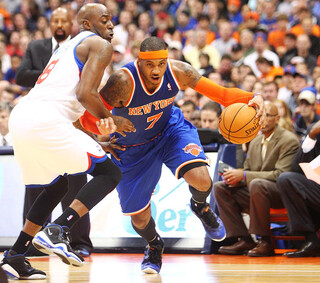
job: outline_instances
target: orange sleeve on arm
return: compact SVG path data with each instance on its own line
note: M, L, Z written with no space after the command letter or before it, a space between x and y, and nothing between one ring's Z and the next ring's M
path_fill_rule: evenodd
M79 118L79 120L81 124L84 129L93 133L97 135L101 135L101 134L96 124L97 120L98 121L100 120L94 116L89 112L86 110L83 115ZM105 107L110 111L114 108L108 104L101 96L99 93L99 95Z
M226 88L219 85L215 83L209 79L204 77L201 77L194 89L198 92L202 94L224 106L227 106L237 102L248 103L252 99L254 95L252 92L248 92L237 88Z

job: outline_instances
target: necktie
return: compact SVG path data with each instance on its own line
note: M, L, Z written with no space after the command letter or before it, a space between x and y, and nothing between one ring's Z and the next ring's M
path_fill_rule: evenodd
M263 143L262 148L261 154L262 156L262 160L264 160L266 154L268 142L269 141L265 139Z
M7 145L7 141L6 140L4 136L2 140L3 146L6 146Z
M59 48L59 44L58 42L53 51L53 53Z

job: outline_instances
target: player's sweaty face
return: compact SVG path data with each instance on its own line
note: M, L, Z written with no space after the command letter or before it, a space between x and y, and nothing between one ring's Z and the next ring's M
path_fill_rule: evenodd
M110 13L103 13L103 14L99 16L97 15L96 19L93 23L94 32L101 36L103 38L110 42L112 42L111 41L113 37L113 29L114 27L111 21L112 18Z
M166 70L167 66L167 59L155 59L151 60L141 60L140 66L140 70L144 79L153 84L159 84Z

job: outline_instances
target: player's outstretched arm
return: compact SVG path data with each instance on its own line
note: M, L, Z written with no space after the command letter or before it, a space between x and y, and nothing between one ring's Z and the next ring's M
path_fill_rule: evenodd
M263 109L263 101L262 96L258 98L254 97L254 93L245 91L238 88L226 88L215 83L209 79L204 77L199 74L197 70L190 65L190 64L175 60L172 60L174 72L178 80L180 86L182 90L183 90L189 87L194 89L198 92L221 104L225 106L238 102L247 103L251 100L251 104L255 104L259 109ZM259 116L263 113L259 111Z

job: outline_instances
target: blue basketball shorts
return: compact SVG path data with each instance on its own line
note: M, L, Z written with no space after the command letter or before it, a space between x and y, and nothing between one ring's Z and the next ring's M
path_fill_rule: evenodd
M122 179L117 188L123 213L127 215L132 215L141 212L147 208L150 204L152 195L161 175L162 165L165 164L178 179L179 177L179 170L184 166L193 162L202 162L207 163L205 154L199 139L197 130L192 124L181 117L174 123L169 123L163 132L155 139L145 144L125 148L127 151L117 151L121 160L119 161L112 157L113 162L120 167L123 175Z

